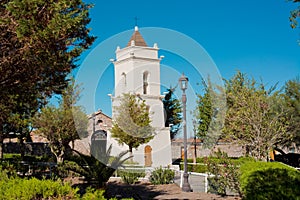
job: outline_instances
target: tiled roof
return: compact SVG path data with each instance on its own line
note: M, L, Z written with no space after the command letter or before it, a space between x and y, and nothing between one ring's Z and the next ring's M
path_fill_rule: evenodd
M136 28L135 26L135 30L129 41L127 45L128 46L126 47L131 46L131 41L133 40L135 42L135 46L140 46L147 47L147 45L144 39L138 30L137 26Z

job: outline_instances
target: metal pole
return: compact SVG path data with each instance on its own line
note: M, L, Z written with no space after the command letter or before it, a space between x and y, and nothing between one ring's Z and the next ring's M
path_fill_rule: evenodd
M188 180L188 176L189 176L187 172L187 136L186 119L186 102L187 100L184 88L183 90L182 98L183 108L183 116L184 124L183 122L184 139L184 167L183 182L182 191L187 192L191 192L191 188L189 183Z

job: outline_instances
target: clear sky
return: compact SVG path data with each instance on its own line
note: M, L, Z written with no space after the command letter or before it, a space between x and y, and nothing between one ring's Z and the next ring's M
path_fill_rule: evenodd
M183 34L201 45L215 64L221 76L227 79L234 75L237 69L258 80L262 79L269 87L278 82L281 87L287 80L295 78L300 72L300 47L297 41L300 39L300 29L290 29L289 17L290 11L296 8L296 4L282 0L229 0L225 1L221 0L189 0L185 1L173 0L158 0L144 1L138 0L124 1L118 0L106 1L87 0L84 2L93 3L94 7L91 11L90 16L92 20L89 26L92 30L92 34L98 37L92 48L84 53L80 61L81 65L78 70L83 69L88 65L92 69L102 69L99 80L90 79L89 82L97 82L97 88L93 95L95 105L85 104L87 114L99 109L111 116L111 109L110 98L106 95L113 92L113 69L112 64L102 65L101 59L107 62L110 58L114 58L114 51L117 45L124 47L132 34L135 23L134 17L138 17L137 23L147 43L151 46L157 37L159 48L162 39L159 34L150 36L147 31L147 27L165 28L169 30L173 30ZM166 55L162 63L163 67L161 77L166 87L170 85L175 86L179 77L174 75L171 79L168 75L171 67L178 73L184 72L190 79L194 93L201 93L201 88L195 84L201 82L200 78L195 75L192 65L185 57L179 58L171 52L162 50L159 55ZM188 97L189 110L194 110L195 97ZM83 83L83 102L87 95L84 90L89 87L88 83ZM111 37L126 31L116 41ZM111 48L104 45L112 44ZM110 40L109 44L104 42ZM178 42L174 40L174 45ZM92 77L92 74L86 76Z

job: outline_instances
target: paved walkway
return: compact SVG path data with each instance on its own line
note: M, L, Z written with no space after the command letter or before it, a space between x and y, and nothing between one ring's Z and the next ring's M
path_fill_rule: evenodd
M188 180L192 190L195 192L207 192L208 188L206 176L205 174L197 173L189 173L189 177ZM181 179L182 174L181 175L179 171L177 171L175 175L174 182L179 186L181 186ZM182 173L184 172L180 172Z
M106 193L106 197L109 198L115 197L119 199L122 198L133 198L139 200L139 199L143 200L150 199L185 199L198 200L196 199L203 200L240 200L239 197L232 196L222 197L218 195L208 193L200 192L182 192L181 188L177 184L156 185L152 185L148 183L141 183L133 185L129 185L122 183L118 181L114 181L107 184Z

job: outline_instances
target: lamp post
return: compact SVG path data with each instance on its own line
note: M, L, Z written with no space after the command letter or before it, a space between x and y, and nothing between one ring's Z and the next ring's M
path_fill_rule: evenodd
M187 89L188 83L188 79L183 73L182 75L179 79L179 83L182 91L183 91L182 95L183 111L183 122L184 140L184 169L183 180L182 191L186 192L190 192L191 190L190 184L189 184L188 180L187 165L187 136L186 117L186 103L187 99L186 97L185 90Z

